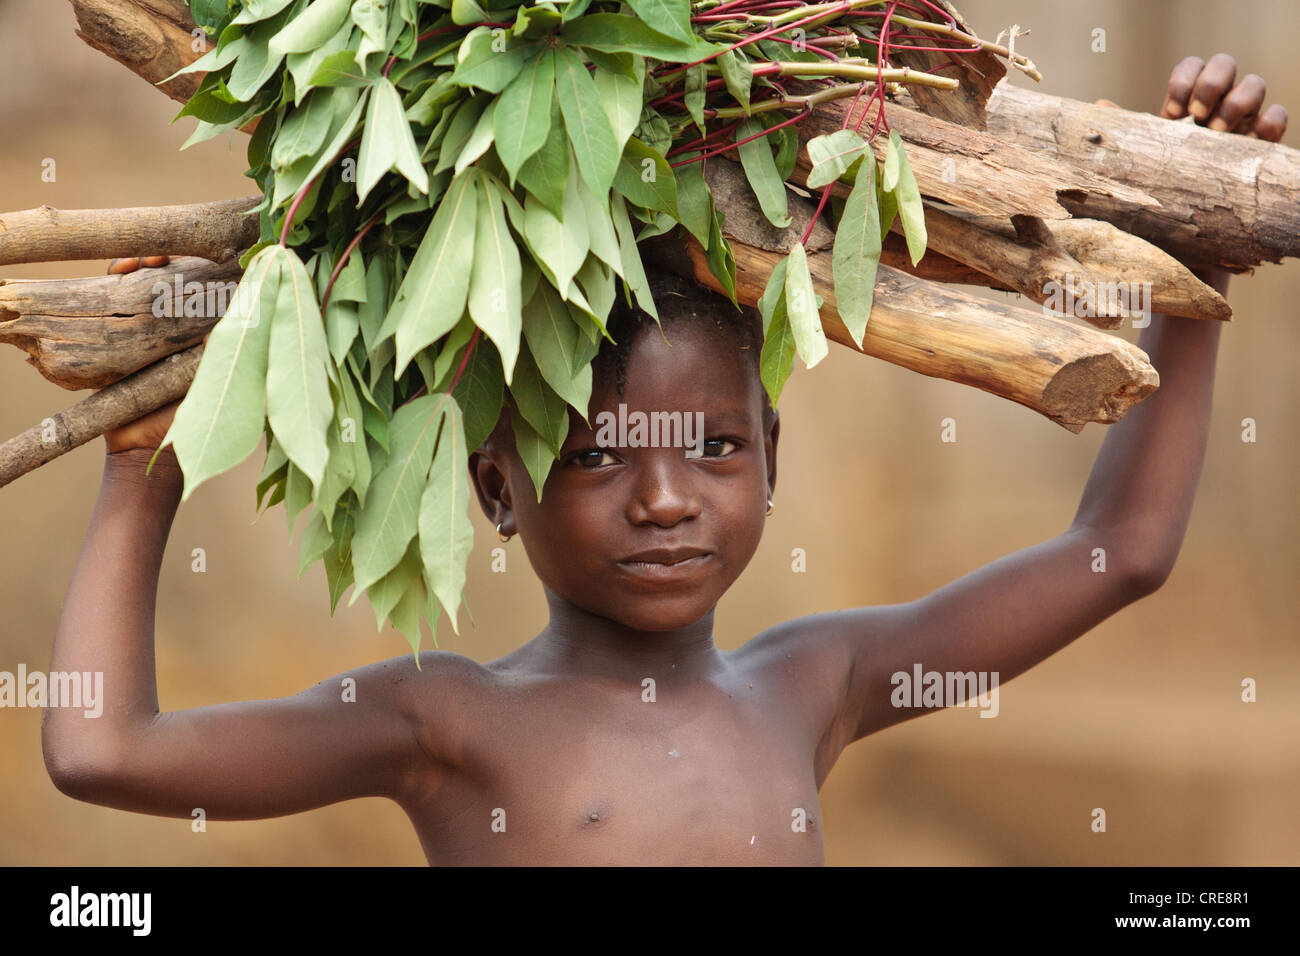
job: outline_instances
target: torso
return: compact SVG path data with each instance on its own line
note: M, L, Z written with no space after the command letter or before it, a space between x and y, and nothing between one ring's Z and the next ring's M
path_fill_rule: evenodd
M465 662L470 691L458 702L456 727L439 735L458 742L420 793L405 805L431 864L616 865L807 865L824 863L819 786L830 766L815 767L827 717L802 704L792 666L776 667L744 649L724 656L724 670L706 681L678 681L671 672L655 676L655 701L647 702L640 683L529 674L511 664L511 656L486 666Z

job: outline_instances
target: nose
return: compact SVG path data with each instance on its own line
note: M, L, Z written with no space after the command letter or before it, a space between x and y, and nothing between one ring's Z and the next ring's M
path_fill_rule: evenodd
M702 510L700 495L682 448L667 448L651 449L641 448L638 456L637 475L633 492L628 504L627 516L633 524L651 523L665 527L670 527L685 519L699 516Z

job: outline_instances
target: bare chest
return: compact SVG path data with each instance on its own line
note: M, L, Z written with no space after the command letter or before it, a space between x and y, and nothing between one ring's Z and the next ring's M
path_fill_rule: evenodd
M463 764L412 817L431 862L585 865L728 865L819 864L823 862L822 823L808 735L804 728L764 713L757 703L734 698L650 703L602 696L500 709L466 753Z

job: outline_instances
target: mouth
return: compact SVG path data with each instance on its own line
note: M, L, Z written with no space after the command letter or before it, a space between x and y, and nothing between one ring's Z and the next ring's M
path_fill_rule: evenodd
M675 582L688 579L700 571L712 559L712 552L696 548L662 549L639 553L617 562L618 567L634 578L659 582Z

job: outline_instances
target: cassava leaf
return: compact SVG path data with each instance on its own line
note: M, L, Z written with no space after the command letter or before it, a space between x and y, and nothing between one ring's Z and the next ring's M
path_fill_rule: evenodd
M358 203L362 202L387 171L393 169L403 175L422 192L427 192L429 186L428 175L420 159L410 127L405 118L400 96L394 86L384 77L374 84L362 139L356 172Z
M509 230L500 198L495 190L485 187L478 190L477 220L468 301L469 313L475 324L487 334L496 345L501 357L506 381L511 380L519 347L521 331L521 269L519 251Z
M269 48L272 53L278 55L310 52L329 40L347 20L353 0L313 0L269 41Z
M785 384L793 369L796 350L793 331L790 325L784 297L779 297L776 301L760 355L760 377L772 405L776 407Z
M897 158L898 169L896 194L898 205L898 213L902 220L910 258L913 265L917 264L924 254L928 239L925 223L924 208L918 186L903 148L901 139L896 131L891 131L891 145Z
M558 457L548 446L548 442L532 428L526 419L516 410L511 419L517 454L523 462L536 490L538 503L542 501L544 486L552 466Z
M765 135L766 126L759 119L751 118L744 121L737 130L736 141L743 143L738 149L744 171L765 216L776 228L786 228L792 220L788 210L787 190L778 172L770 143Z
M552 97L548 133L541 147L523 163L519 170L518 181L527 192L558 218L563 215L564 185L568 177L569 157L570 151L558 102Z
M546 383L537 366L529 348L525 345L520 351L514 378L509 387L517 409L546 443L553 456L558 456L568 429L567 403Z
M473 86L491 93L500 93L519 75L529 54L536 54L540 48L536 42L520 41L503 29L481 26L475 28L461 44L455 70L452 75L453 81L463 86Z
M408 402L395 411L390 425L390 450L384 465L374 476L365 506L358 515L352 551L356 589L352 601L356 600L360 592L387 574L398 562L417 531L419 504L433 456L435 440L446 406L438 401L446 395L425 395Z
M695 43L695 37L690 24L690 0L627 0L628 4L646 25L659 32L687 43Z
M563 25L559 35L566 43L612 53L630 52L669 62L689 63L719 54L723 48L695 37L694 42L686 42L664 35L634 16L612 13L596 13L577 17Z
M835 293L838 311L854 342L861 347L872 306L873 292L882 243L875 182L876 162L870 157L859 166L852 191L846 201L836 229L832 262Z
M585 66L570 49L560 46L556 50L555 75L556 95L564 118L566 130L578 164L587 183L598 198L607 196L622 152L599 101L599 92Z
M465 362L463 374L452 393L463 410L463 421L467 446L470 451L477 449L488 437L496 425L502 408L504 392L504 378L501 360L495 348L481 337Z
M613 188L635 204L650 209L667 212L675 219L679 217L677 179L664 156L633 136L627 142L613 182Z
M576 358L581 354L577 347L577 339L583 335L570 313L567 305L549 283L539 283L538 290L523 312L523 330L528 346L544 379L558 395L576 409L586 422L592 387L592 369L589 363L578 364Z
M252 259L230 305L211 332L193 382L175 414L161 447L173 446L184 476L183 502L204 481L238 464L254 450L262 435L265 418L267 366L272 317L280 286L284 246L267 246Z
M428 588L436 595L452 624L453 631L458 634L458 611L465 582L465 565L473 546L473 528L468 515L469 499L468 453L462 414L453 396L446 396L447 404L442 432L421 498L418 522L419 543Z
M541 264L548 268L554 277L557 289L567 289L573 277L581 266L589 251L589 238L588 227L584 217L584 207L576 185L577 170L570 166L563 197L563 220L557 217L530 193L525 202L525 234L531 248Z
M750 109L750 94L753 78L753 67L738 51L728 50L716 59L728 90L747 114Z
M645 66L644 58L634 55L632 59L633 65L633 75L629 77L623 74L599 69L594 73L593 79L598 95L598 101L605 113L613 132L616 148L621 151L629 138L639 125L643 106L643 93Z
M401 374L415 353L438 339L455 325L465 307L469 289L477 212L477 172L472 170L457 176L447 190L399 288L384 326L395 330L396 374Z
M811 368L821 361L828 353L826 337L821 325L816 296L807 262L806 251L801 243L795 243L788 257L785 281L785 305L799 356L804 360L806 367Z
M295 253L281 246L278 292L271 321L266 386L268 418L277 440L292 462L317 486L321 481L328 455L325 431L335 414L329 392L329 352L325 329L310 277Z
M813 166L809 173L806 184L808 189L818 189L830 184L839 178L854 164L870 153L865 140L853 130L842 129L810 139L807 148Z
M554 53L548 50L533 59L505 89L500 98L494 116L494 137L497 151L513 185L521 166L543 146L551 132L554 83Z

